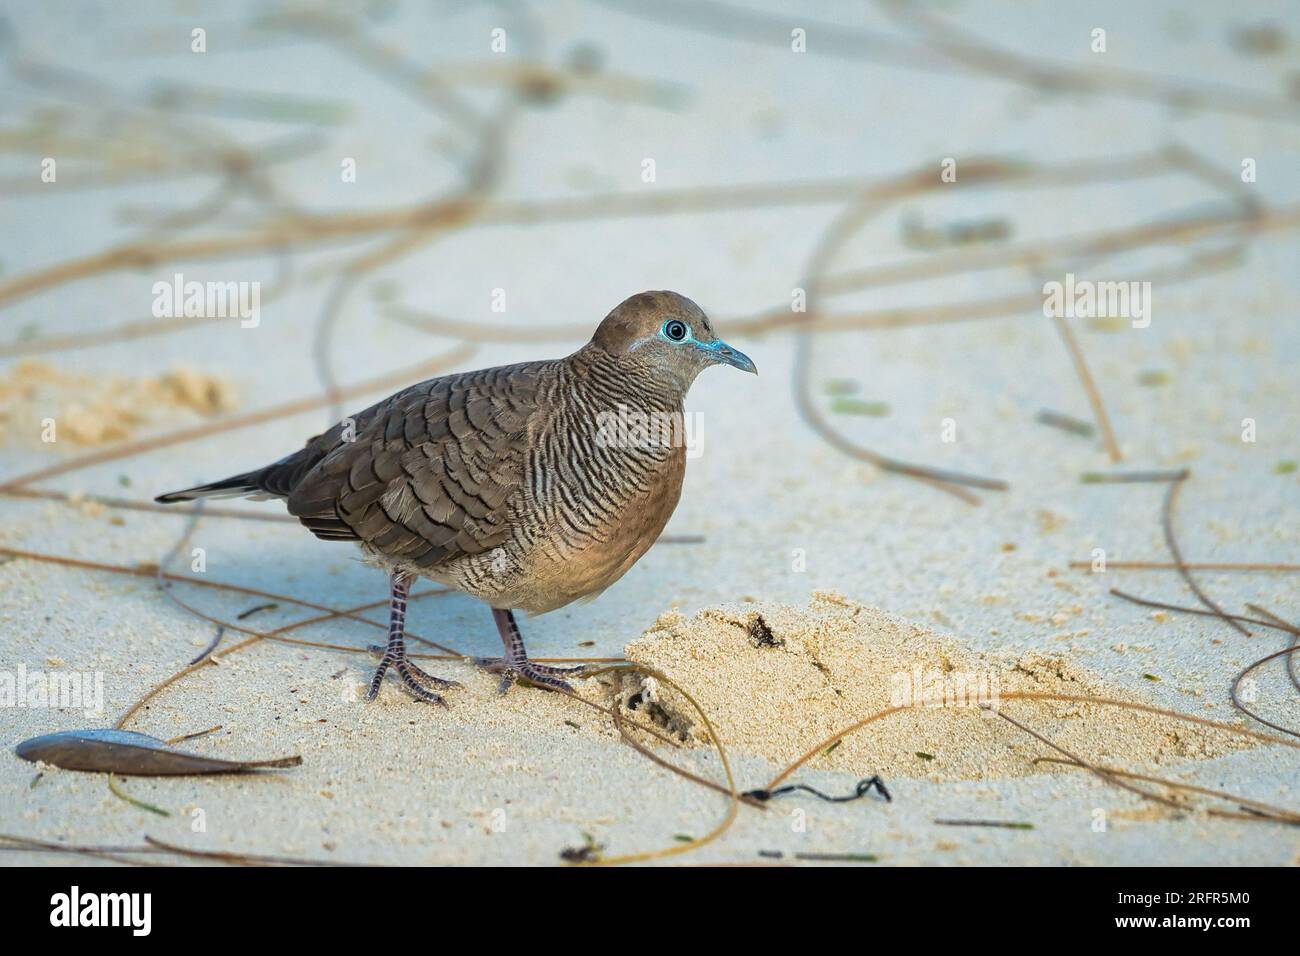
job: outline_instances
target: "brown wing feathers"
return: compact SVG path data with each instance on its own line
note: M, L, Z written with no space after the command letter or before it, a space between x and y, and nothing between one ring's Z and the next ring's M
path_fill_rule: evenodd
M508 539L508 501L523 479L529 419L537 408L538 379L550 363L527 363L443 377L415 385L372 406L308 441L305 447L268 467L157 498L168 502L207 497L249 496L285 498L290 513L321 539L363 541L396 560L427 567L457 555L481 553Z
M338 441L306 474L288 494L289 511L321 538L363 540L390 557L426 568L455 555L479 553L503 542L508 536L507 503L522 479L528 418L534 409L538 363L531 363L433 380L395 395L357 434L355 442Z

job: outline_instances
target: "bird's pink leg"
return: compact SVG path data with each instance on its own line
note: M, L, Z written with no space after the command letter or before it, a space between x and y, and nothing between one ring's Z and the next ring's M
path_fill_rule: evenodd
M442 696L428 689L428 685L440 688L458 687L457 682L444 680L427 673L407 658L403 636L408 594L412 576L404 571L393 571L390 576L390 619L387 647L371 646L370 650L377 653L382 652L382 658L369 686L366 700L371 701L376 698L386 671L391 666L398 672L406 688L419 698L445 707L446 703Z
M587 667L557 667L533 663L527 656L521 633L511 610L493 608L492 613L504 646L505 654L500 658L476 658L475 663L487 670L503 674L499 692L504 694L515 680L522 680L542 687L573 693L573 688L561 676L579 676L587 671Z

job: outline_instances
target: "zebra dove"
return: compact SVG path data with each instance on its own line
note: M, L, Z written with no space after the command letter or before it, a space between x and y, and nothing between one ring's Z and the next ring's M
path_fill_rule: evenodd
M407 658L403 637L408 590L415 577L424 576L488 603L504 645L504 656L476 663L502 675L501 693L517 680L550 689L572 690L564 678L584 670L534 664L527 656L514 612L542 613L597 594L618 580L653 545L678 503L685 469L683 398L699 372L716 363L756 373L754 362L716 337L704 312L692 301L671 291L634 294L604 317L590 342L566 358L518 364L438 377L404 389L310 439L302 449L260 469L156 498L165 503L212 497L278 498L319 539L357 542L371 561L389 571L390 617L388 640L367 695L373 701L390 666L416 698L446 706L439 690L457 685L424 672Z

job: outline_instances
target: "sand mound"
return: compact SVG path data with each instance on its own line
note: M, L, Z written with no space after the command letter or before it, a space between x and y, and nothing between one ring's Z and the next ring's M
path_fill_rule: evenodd
M828 592L816 592L807 610L776 604L731 605L703 610L691 620L676 612L663 615L643 636L626 646L626 659L656 669L690 693L708 715L728 749L759 755L783 765L854 721L895 704L909 704L908 709L870 724L810 763L810 767L946 780L1017 776L1060 769L1033 759L1060 755L979 706L987 702L1088 761L1127 768L1143 762L1211 756L1249 746L1234 735L1160 717L1091 704L1004 699L1017 690L1138 700L1061 658L1034 654L1012 661L983 656L927 628ZM664 682L629 673L618 690L631 708L701 746L707 746L707 732L688 703Z
M80 445L96 445L129 439L139 427L168 419L183 411L208 417L233 409L237 403L232 387L225 380L181 366L156 376L132 377L66 373L30 358L16 364L7 376L0 378L0 441L18 441L32 446L54 439ZM45 419L52 419L56 427L52 435L46 433Z

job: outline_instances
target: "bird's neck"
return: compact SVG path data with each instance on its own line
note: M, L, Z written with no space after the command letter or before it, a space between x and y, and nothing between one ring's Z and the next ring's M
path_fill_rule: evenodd
M643 412L679 413L691 381L680 381L678 373L637 359L635 355L613 355L592 343L565 359L567 375L574 386L584 391L589 399L612 408L621 405Z

